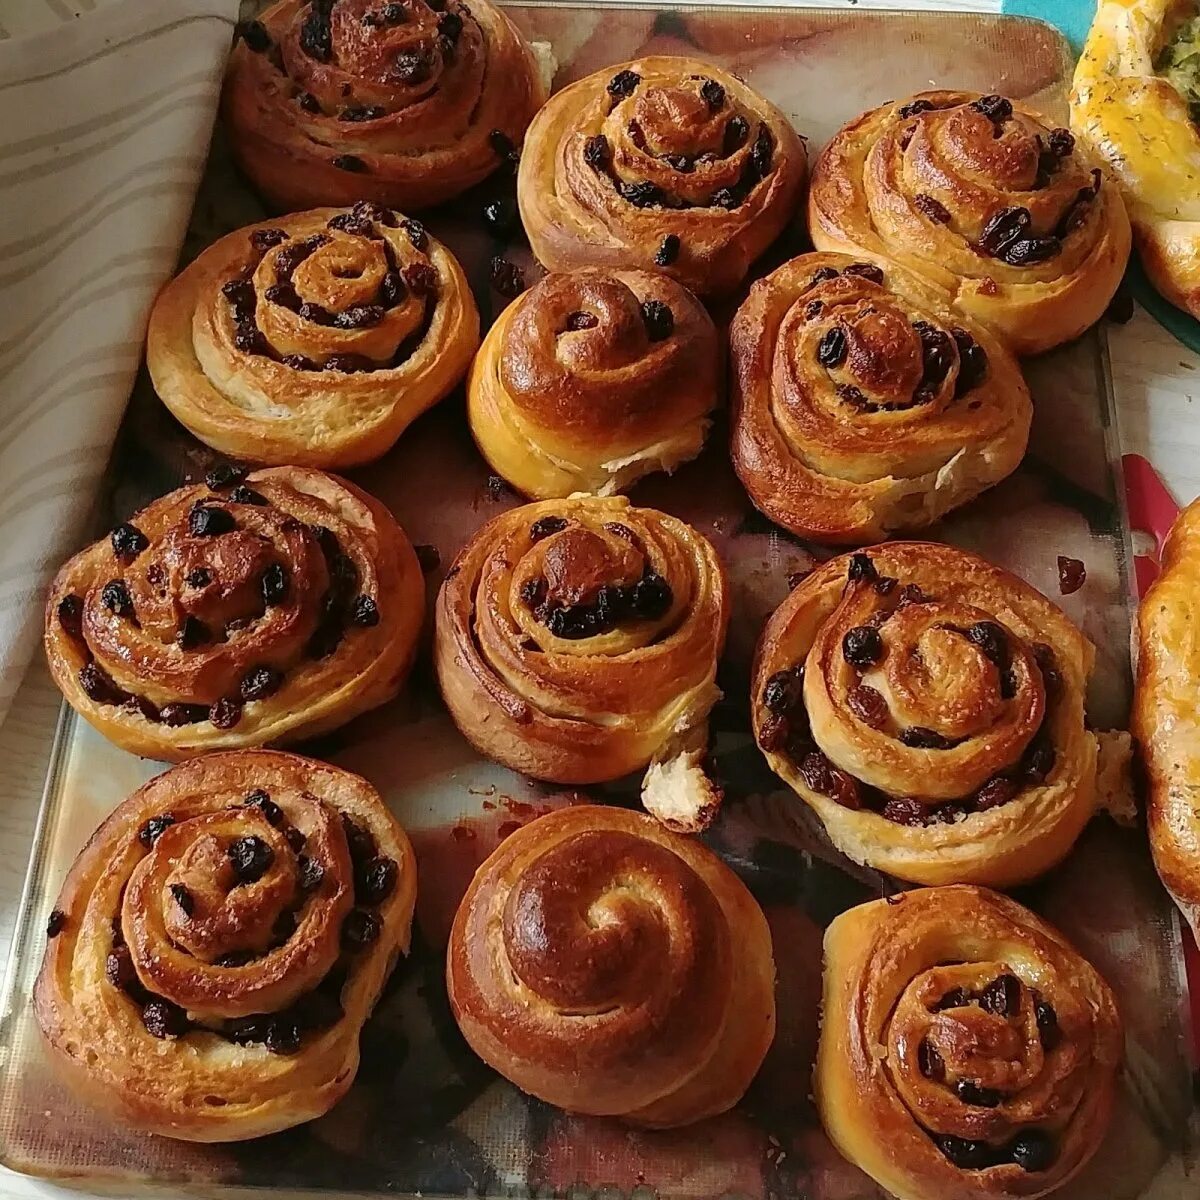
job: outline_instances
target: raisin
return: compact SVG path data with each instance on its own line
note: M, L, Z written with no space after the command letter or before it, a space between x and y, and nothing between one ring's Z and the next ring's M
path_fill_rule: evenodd
M170 891L177 905L186 917L190 917L194 914L195 905L194 898L188 888L180 883L172 883L170 887Z
M88 662L78 673L78 682L87 697L97 703L106 704L115 704L123 702L125 694L106 673L95 662Z
M1047 142L1050 152L1056 157L1060 159L1070 156L1075 147L1075 138L1066 128L1055 128L1049 133Z
M1059 555L1057 561L1060 594L1069 595L1078 591L1083 585L1086 580L1086 566L1081 560Z
M123 580L115 579L107 582L101 590L101 603L116 615L128 618L135 617L134 605L127 586Z
M360 902L370 905L379 905L391 895L398 879L399 869L395 860L382 856L376 856L367 863L360 874L356 895Z
M840 384L835 391L839 399L858 408L866 408L869 404L866 395L857 386L845 384Z
M386 111L382 106L372 105L354 105L342 109L337 118L342 121L355 123L374 120L384 116Z
M1011 206L998 210L985 224L978 244L984 253L993 257L1000 257L1009 246L1022 239L1030 227L1031 219L1029 211L1025 208L1017 206Z
M258 19L246 22L240 22L235 28L235 33L246 45L248 49L256 53L263 53L271 47L271 39L264 26Z
M565 331L579 331L596 327L599 323L599 318L590 312L582 311L577 311L568 315L566 322Z
M813 286L832 279L838 277L840 273L837 269L829 266L824 266L815 271L810 282Z
M905 746L922 749L949 749L954 743L934 730L923 727L913 726L903 730L900 735L900 740Z
M285 831L285 838L293 852L298 853L303 849L307 841L307 837L302 830L294 826L288 826Z
M885 804L880 814L886 819L895 823L907 826L922 826L928 823L928 808L917 799L910 797L890 798Z
M977 110L995 124L1001 124L1012 116L1012 104L1008 99L996 94L990 94L981 97L972 103L971 107Z
M401 85L408 86L417 85L427 80L431 70L431 63L427 56L419 51L404 51L397 55L394 61L390 76L393 81Z
M173 728L199 723L208 719L209 711L207 706L189 703L175 702L162 706L158 717L162 724Z
M142 1022L147 1031L153 1037L163 1039L181 1036L187 1031L189 1023L185 1011L169 1001L161 999L153 999L144 1006L142 1013Z
M324 867L314 859L301 855L298 860L300 879L300 885L303 891L310 892L319 887L324 877Z
M923 1039L918 1048L918 1065L921 1072L925 1077L938 1081L944 1080L945 1070L945 1064L940 1054L936 1049L927 1039Z
M138 840L143 846L148 848L152 846L166 829L175 823L175 819L172 813L163 813L150 818L138 829Z
M539 607L546 598L547 584L544 578L526 580L520 590L520 597L523 603L532 610Z
M274 853L271 847L262 839L255 835L249 835L235 839L228 847L227 856L233 871L235 885L244 885L256 882L264 875L274 862Z
M751 152L750 163L752 177L760 180L768 174L772 162L774 147L774 139L769 130L764 126L760 128Z
M485 227L492 236L505 240L514 233L519 225L519 215L516 202L511 196L501 196L490 201L481 209Z
M131 952L122 942L107 955L105 963L105 978L110 985L122 992L136 996L141 992L141 985L133 964Z
M668 266L675 262L679 255L682 242L677 234L668 234L659 245L654 257L654 261L657 266L664 267Z
M567 520L559 516L550 515L540 518L531 524L529 534L531 541L535 543L566 528L568 524Z
M341 929L341 937L343 945L352 950L358 950L371 944L378 938L381 927L379 920L373 913L361 908L353 908L344 920Z
M332 166L338 169L353 173L365 173L369 170L364 160L357 156L348 154L341 154L333 157L330 161Z
M296 1023L280 1018L276 1018L267 1025L264 1041L266 1047L269 1052L276 1054L286 1055L294 1053L299 1049L301 1041L300 1031Z
M209 720L217 729L227 730L236 726L240 720L242 712L242 705L239 699L226 697L217 700L209 709Z
M316 114L321 111L319 101L310 92L302 91L297 94L296 99L297 103L303 110L312 114Z
M1046 1170L1053 1164L1056 1156L1055 1146L1050 1136L1039 1130L1027 1130L1014 1139L1009 1148L1009 1155L1015 1163L1027 1172L1038 1172Z
M981 345L965 330L960 327L953 327L950 332L957 346L959 355L959 370L955 388L955 397L959 397L972 390L980 384L987 374L988 362L986 353Z
M970 626L966 631L966 637L973 644L977 646L986 658L1002 670L1007 667L1009 660L1008 642L1005 629L996 622L980 621Z
M718 112L723 106L726 99L726 92L724 87L714 79L706 78L700 87L700 93L711 112Z
M961 1079L956 1082L954 1089L956 1096L965 1104L977 1107L993 1108L998 1106L1002 1099L1001 1093L993 1089L983 1087L975 1081L967 1079Z
M239 689L242 699L247 702L254 701L266 698L278 691L283 682L283 675L276 669L266 665L261 665L254 668L242 678Z
M618 181L616 186L619 194L636 208L644 208L663 204L664 194L658 186L648 181Z
M998 976L985 987L980 996L980 1005L986 1011L998 1016L1007 1017L1014 1016L1020 1009L1021 984L1019 979L1009 972Z
M693 172L695 167L695 161L686 155L678 154L665 154L661 156L661 160L674 170L683 174L689 174Z
M523 269L501 256L496 256L491 259L489 270L489 277L492 288L506 298L514 298L524 290L526 286Z
M263 1016L256 1015L232 1019L225 1025L224 1036L237 1045L245 1045L265 1042L270 1019ZM220 962L216 965L245 965L240 962L233 964Z
M850 556L847 575L849 581L867 580L874 581L877 577L877 572L871 559L868 555L861 553L855 553Z
M656 620L666 615L673 601L673 592L666 580L656 573L650 572L637 582L632 589L631 606L636 616L646 619Z
M1027 781L1033 784L1041 784L1053 769L1056 759L1056 753L1052 746L1044 742L1034 744L1026 753L1022 766L1023 775Z
M986 1142L961 1138L953 1135L942 1135L934 1137L935 1143L948 1160L962 1170L979 1170L993 1164L995 1158L993 1149Z
M804 312L804 318L808 321L814 320L824 309L824 305L822 301L818 300L811 300L806 306Z
M847 696L847 706L853 714L870 727L880 729L886 724L888 716L887 704L882 694L875 689L866 685L860 685L849 692Z
M237 527L233 514L223 508L200 504L196 506L190 511L188 519L188 533L194 537L203 537L214 536L232 531Z
M642 303L641 309L644 325L650 341L655 342L663 340L671 336L674 330L674 317L670 308L662 302L657 300L649 300Z
M138 527L131 523L126 522L116 527L111 534L110 541L114 555L127 565L148 547L149 543L147 538Z
M1011 801L1020 792L1020 786L1015 780L1002 776L998 776L989 780L975 793L970 806L973 811L982 812L1001 806Z
M914 204L927 218L936 223L944 225L950 223L952 217L948 209L935 198L923 193L919 193L914 196Z
M856 781L831 763L827 757L818 751L810 751L804 755L798 765L799 771L806 785L815 792L828 797L845 807L856 811L861 805Z
M796 667L777 672L768 678L762 692L762 703L769 712L778 716L785 716L802 702L803 690L803 668Z
M943 995L934 1006L933 1011L943 1011L949 1009L964 1007L971 1003L972 997L961 987L955 987Z
M930 101L922 99L916 99L901 106L897 111L897 116L903 119L907 119L928 111L932 111L935 107Z
M391 270L384 277L380 290L380 300L389 308L399 305L405 298L407 294L407 288L398 272Z
M407 22L407 13L403 4L396 2L391 2L384 5L380 15L387 26L397 26Z
M744 145L749 135L749 122L739 114L730 118L725 127L723 138L722 152L726 157L732 154Z
M462 31L463 25L462 18L454 13L445 13L438 20L438 31L440 36L445 38L452 46L457 43Z
M278 827L282 821L284 816L282 809L271 799L268 792L263 789L254 789L244 798L243 807L256 807L273 827Z
M842 642L843 658L852 666L862 669L872 666L883 656L883 642L877 629L865 625L852 628L844 636Z
M384 316L384 310L381 306L374 304L354 305L343 312L336 315L333 322L335 327L343 329L355 329L370 328L379 324Z
M788 720L784 717L776 715L770 715L763 721L759 731L758 743L764 752L771 753L776 753L783 750L788 744L790 729Z
M876 577L874 584L875 591L880 595L889 595L895 588L898 582L897 578L886 576Z
M609 95L617 99L626 98L636 90L641 81L641 77L631 70L626 69L619 72L609 80L606 89Z
M261 254L288 240L288 234L280 228L270 227L253 229L249 236L252 247ZM253 288L247 281L243 281L247 287ZM227 298L234 299L227 291ZM226 284L226 288L230 288L230 284Z
M1052 1005L1038 997L1035 1001L1035 1016L1041 1044L1045 1051L1051 1051L1057 1044L1061 1035L1056 1012Z
M902 586L900 593L900 603L903 605L912 604L929 603L931 599L918 585L909 583Z
M53 939L65 928L67 920L66 914L60 909L53 909L47 918L46 931L46 938Z
M233 968L243 966L253 961L258 956L253 951L243 950L230 952L214 960L212 965L224 968Z
M1010 265L1017 266L1033 265L1050 259L1061 251L1061 241L1055 236L1038 236L1037 237L1023 238L1008 244L998 257Z
M1054 652L1051 647L1043 643L1036 643L1032 648L1033 655L1043 679L1043 683L1046 690L1052 693L1057 691L1061 685L1061 675L1058 669Z
M361 868L365 863L375 856L376 848L374 839L370 832L347 816L343 815L342 820L343 831L352 860L357 870Z
M287 594L288 586L288 574L284 566L278 563L272 563L264 570L260 583L260 589L265 604L269 606L281 603Z
M210 631L204 622L189 614L184 617L175 637L176 645L185 650L194 648L210 638Z
M350 619L352 624L362 627L372 627L378 625L380 618L379 610L374 599L367 595L361 593L352 601Z
M301 48L310 58L323 63L328 62L332 56L332 34L330 21L333 0L313 0L309 7L308 13L301 27L299 42Z
M817 357L819 364L830 369L841 365L847 356L848 348L848 341L846 333L843 327L836 324L825 333L818 344Z
M867 263L854 263L842 269L842 275L861 277L880 285L884 283L885 276L883 270L875 264Z
M595 170L603 169L609 161L610 149L607 138L601 133L590 137L584 142L583 153L585 162Z
M732 211L739 207L742 201L742 196L734 189L726 187L715 191L711 198L711 205Z

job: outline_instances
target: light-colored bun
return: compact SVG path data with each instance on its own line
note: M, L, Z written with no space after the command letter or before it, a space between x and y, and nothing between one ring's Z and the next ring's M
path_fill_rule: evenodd
M714 679L729 616L725 570L709 542L684 522L656 510L632 507L624 497L576 497L513 508L484 525L466 545L446 576L436 604L435 661L442 694L459 729L483 755L535 778L574 784L598 783L647 768L642 797L649 808L675 828L694 830L711 823L721 797L699 768L707 743L707 716L720 694Z
M968 552L940 544L899 541L831 560L802 580L768 621L756 655L751 702L755 734L771 766L818 815L834 844L852 859L918 884L977 883L1006 887L1032 879L1065 857L1095 808L1097 741L1085 725L1084 702L1095 649L1059 608L1022 580Z
M384 505L344 480L308 469L283 467L248 474L219 468L206 483L187 486L156 500L105 538L76 555L57 573L46 608L45 646L52 675L70 705L114 743L138 755L175 761L214 751L293 741L334 728L395 695L413 662L424 611L424 581L415 551Z
M772 1042L775 1027L774 970L770 932L761 910L741 881L700 842L668 832L647 817L619 809L578 805L542 817L509 836L476 873L456 916L447 955L447 979L452 1010L466 1039L484 1060L519 1087L568 1111L618 1117L630 1124L660 1128L687 1124L729 1110L744 1094Z
M588 269L549 275L505 309L488 334L471 370L467 408L475 440L493 468L521 493L540 500L583 492L607 495L624 490L647 473L674 468L700 453L720 387L718 334L705 309L687 289L663 273L635 270Z
M753 263L792 220L807 171L805 151L799 137L779 110L731 74L703 61L680 57L652 56L606 68L554 94L529 127L518 177L518 196L524 225L536 256L553 271L588 265L663 269L701 296L734 292Z
M350 210L318 209L235 231L212 244L161 291L151 312L146 361L160 399L194 435L224 454L258 463L345 468L383 455L415 418L445 396L464 377L479 341L479 317L465 275L455 258L418 223L372 204L360 203Z
M809 197L810 234L817 249L888 256L934 283L949 304L995 330L1017 354L1045 351L1080 334L1102 315L1122 278L1130 248L1130 226L1119 192L1066 130L1058 130L1032 109L1000 97L960 91L930 91L868 111L844 127L824 149L815 169Z
M398 955L407 952L416 891L416 863L408 839L370 784L356 775L298 756L265 750L214 754L168 771L143 786L113 812L77 857L52 914L45 959L34 990L35 1014L57 1065L90 1104L139 1130L192 1141L223 1142L263 1136L321 1116L347 1092L358 1068L360 1032Z
M840 255L816 252L793 260L754 284L731 325L734 466L757 508L800 537L826 542L862 544L929 524L1011 473L1025 454L1032 414L1029 393L1015 359L991 333L964 315L954 315L930 286L888 261L867 262Z
M825 935L823 1020L814 1084L821 1119L837 1149L898 1200L996 1200L1042 1196L1064 1184L1090 1159L1108 1133L1124 1037L1113 993L1098 973L1059 933L1004 895L971 886L916 890L857 906L834 919Z
M485 0L385 3L378 0L279 0L247 28L231 57L221 107L235 159L259 192L279 211L370 201L409 210L436 205L458 195L496 171L511 171L515 148L546 94L532 50L500 8Z
M1194 634L1197 586L1200 581L1200 503L1193 502L1177 520L1165 545L1161 574L1142 600L1138 618L1138 662L1132 728L1140 748L1149 784L1147 816L1151 847L1160 877L1194 930L1200 935L1200 817L1195 796L1200 785L1200 738L1197 723L1200 706L1200 648Z

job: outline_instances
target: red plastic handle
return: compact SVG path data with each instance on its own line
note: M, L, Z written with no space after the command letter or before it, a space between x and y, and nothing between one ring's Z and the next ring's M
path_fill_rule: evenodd
M1143 596L1160 571L1162 554L1167 536L1180 510L1178 505L1153 467L1143 456L1129 453L1123 457L1124 476L1127 505L1132 530L1148 536L1154 541L1154 555L1134 555L1136 585L1139 598ZM1185 966L1192 1012L1193 1044L1193 1064L1200 1064L1200 952L1188 926L1180 919Z

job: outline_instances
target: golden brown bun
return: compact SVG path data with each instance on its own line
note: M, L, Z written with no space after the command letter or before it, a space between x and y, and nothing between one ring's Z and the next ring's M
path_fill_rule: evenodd
M292 741L334 728L395 695L413 662L424 610L423 577L414 549L384 505L344 480L302 468L282 467L221 479L184 487L159 499L65 564L52 585L46 610L45 647L52 675L70 705L114 743L138 755L176 761L213 751Z
M79 854L59 896L34 999L37 1021L67 1080L96 1107L139 1130L192 1141L233 1141L270 1134L322 1115L348 1091L358 1067L358 1036L398 955L407 952L416 890L416 863L408 839L370 784L354 774L294 755L263 750L215 754L170 770L145 784L114 811Z
M175 416L197 437L224 454L270 465L344 467L370 461L388 450L412 420L445 396L464 376L479 341L479 317L467 281L456 259L418 223L365 202L350 210L318 209L235 231L211 245L159 293L150 317L146 359L157 393Z
M804 145L781 112L731 74L705 62L680 57L652 56L606 68L554 94L529 127L518 175L518 196L524 225L536 256L553 271L587 265L662 268L701 296L735 291L748 269L791 220L807 171ZM679 239L673 251L663 249L665 238Z
M477 871L456 915L447 955L447 981L452 1009L465 1038L485 1061L520 1088L568 1111L618 1117L632 1124L660 1128L687 1124L729 1110L746 1091L772 1042L775 1026L774 965L768 924L753 897L733 872L700 842L670 833L642 814L595 806L575 806L543 816L507 838Z
M535 778L580 785L610 780L651 765L643 787L643 801L665 820L681 828L702 828L714 818L720 797L698 769L707 740L707 717L720 694L714 679L729 617L725 570L709 542L684 522L655 510L632 507L625 498L575 497L531 504L508 511L484 525L460 553L440 589L436 613L435 660L442 693L458 727L481 754Z
M1195 636L1196 589L1200 576L1200 503L1194 502L1178 518L1165 545L1161 573L1140 604L1138 623L1138 663L1133 715L1133 732L1139 744L1149 783L1147 815L1151 847L1161 879L1195 931L1200 932L1200 808L1197 804L1197 791L1200 786L1200 740L1197 736L1197 713L1200 708L1200 649Z
M1085 726L1084 701L1095 649L1059 608L1022 580L967 552L941 544L910 542L881 545L825 563L795 588L766 624L754 667L752 706L755 735L771 766L817 814L834 844L853 860L924 885L963 882L1007 887L1033 878L1063 858L1094 811L1097 743Z
M864 263L842 255L815 253L798 257L754 284L731 325L734 466L757 508L799 536L819 541L859 544L927 525L1011 473L1024 455L1033 411L1029 394L1015 359L988 331L965 316L952 314L932 288L887 260Z
M467 408L474 438L492 467L521 493L540 500L584 492L606 495L624 490L650 471L669 470L699 454L718 395L719 337L705 309L687 289L659 271L586 269L547 276L505 309L488 334L471 370Z
M824 1014L814 1083L818 1107L827 1132L840 1152L899 1200L997 1200L1045 1195L1067 1181L1090 1159L1108 1132L1122 1047L1121 1022L1112 991L1096 971L1059 933L1004 895L967 885L908 892L855 907L834 919L825 935Z
M809 202L810 233L817 249L886 255L932 282L954 308L993 328L1019 355L1041 352L1079 335L1103 314L1123 274L1130 248L1129 224L1120 195L1066 131L1053 134L1049 121L1025 106L971 92L931 91L866 112L843 128L825 148L815 168Z
M449 0L436 6L419 0L403 1L403 20L392 24L379 0L340 0L323 19L320 5L298 0L279 0L233 49L222 101L223 115L237 163L268 202L281 212L366 199L406 210L428 207L453 198L497 170L511 170L510 154L547 95L530 48L500 9L485 0Z
M1168 80L1154 74L1153 65L1179 20L1195 14L1195 5L1179 0L1101 0L1075 74L1071 100L1071 127L1105 160L1120 184L1132 221L1135 243L1152 284L1171 302L1200 319L1200 130L1191 116L1187 101Z

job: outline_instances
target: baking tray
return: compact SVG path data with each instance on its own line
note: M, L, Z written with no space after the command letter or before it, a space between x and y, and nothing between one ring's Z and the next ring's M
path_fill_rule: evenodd
M823 926L841 910L896 885L839 857L766 767L747 729L749 661L761 623L813 560L811 550L755 514L729 468L725 431L719 423L702 458L668 478L647 479L632 495L690 521L715 542L733 581L733 620L719 678L726 697L713 713L715 763L728 791L724 812L707 839L746 879L768 914L778 951L780 1026L776 1042L750 1094L731 1114L669 1134L632 1131L612 1121L572 1117L521 1094L471 1055L450 1017L442 979L443 950L453 910L474 868L507 833L535 816L583 795L542 786L478 758L456 732L438 698L426 649L403 697L302 750L365 774L414 836L421 877L414 954L397 971L363 1037L363 1066L347 1099L318 1122L256 1142L208 1147L130 1134L78 1104L50 1071L27 1003L44 944L44 922L69 863L104 814L161 766L121 753L67 711L61 721L11 962L0 1039L0 1158L17 1171L82 1178L131 1192L138 1184L178 1182L399 1194L700 1198L722 1195L854 1200L882 1194L833 1150L821 1130L810 1097ZM781 106L815 151L842 123L870 105L934 85L999 90L1063 119L1070 62L1065 42L1041 24L994 16L769 9L663 9L557 5L508 7L529 37L550 43L560 64L557 85L638 53L687 53L730 68ZM1143 835L1100 818L1091 825L1067 863L1019 897L1068 932L1117 990L1129 1029L1126 1066L1114 1132L1084 1175L1059 1196L1180 1200L1197 1194L1188 1172L1189 1125L1195 1131L1178 929L1150 865ZM1089 711L1097 727L1123 726L1129 702L1129 546L1116 486L1117 445L1102 335L1096 334L1028 365L1037 408L1030 455L1017 474L931 533L983 553L1055 596L1058 554L1086 562L1087 585L1061 603L1100 647ZM460 392L418 421L385 459L353 477L391 506L414 542L436 547L441 563L426 578L431 598L455 552L476 527L519 500L492 477L469 439ZM108 526L207 467L212 456L175 423L142 379L126 416L101 508ZM192 221L185 259L222 233L265 215L232 168L218 133ZM503 302L488 286L488 259L499 250L478 219L483 202L512 183L495 180L427 221L464 261L487 322ZM635 805L638 783L628 780L586 790L589 798ZM795 235L771 253L779 262L805 247ZM526 248L509 245L502 251L534 272Z

